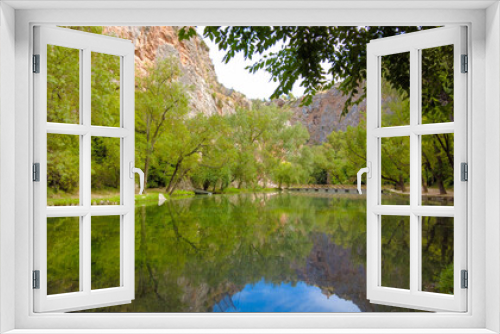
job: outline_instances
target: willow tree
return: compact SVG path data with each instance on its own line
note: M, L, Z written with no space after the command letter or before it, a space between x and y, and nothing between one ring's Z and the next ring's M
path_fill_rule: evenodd
M156 164L160 155L155 151L158 141L166 138L165 134L172 129L172 123L185 116L189 110L188 103L189 105L188 87L179 81L181 75L181 71L179 67L179 59L172 57L159 60L147 67L146 71L146 75L136 77L137 88L136 89L136 114L137 154L144 162L145 183L143 188L147 188L148 178L150 170L152 164Z

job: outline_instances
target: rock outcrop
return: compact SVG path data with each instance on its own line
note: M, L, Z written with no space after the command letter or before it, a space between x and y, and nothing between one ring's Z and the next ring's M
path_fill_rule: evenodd
M189 40L179 41L178 34L179 27L171 26L110 26L104 27L103 34L131 40L135 46L135 54L136 72L143 75L146 73L147 67L159 59L170 57L178 58L181 70L183 74L180 80L185 84L193 88L190 92L191 116L198 113L203 113L207 115L219 114L224 115L233 113L238 106L249 108L252 102L242 94L227 88L218 82L214 67L209 55L209 49L199 35Z
M348 114L341 116L347 97L341 93L338 89L334 87L327 91L320 93L313 97L312 103L308 106L300 106L300 101L294 102L291 107L294 113L293 123L300 122L308 129L310 135L309 144L320 144L326 141L329 134L333 131L345 131L348 126L357 126L363 114L362 112L366 111L366 100L364 100L358 105L350 106Z
M180 80L188 86L193 88L190 92L191 116L201 112L207 115L219 114L224 115L233 114L238 107L251 108L252 102L241 93L223 86L218 81L214 66L209 56L209 49L200 36L183 41L179 41L178 34L180 27L170 26L110 26L104 27L103 34L131 40L135 46L135 56L136 70L139 75L144 75L151 64L160 59L172 56L179 59L179 63L183 74ZM294 114L292 123L300 122L307 128L310 134L309 144L320 144L326 141L329 134L333 131L344 131L349 126L356 126L359 122L361 115L360 111L366 110L366 102L351 107L346 115L340 116L347 98L336 87L315 96L311 105L307 106L300 106L300 101L292 103L291 107ZM273 101L281 107L285 102L281 100Z

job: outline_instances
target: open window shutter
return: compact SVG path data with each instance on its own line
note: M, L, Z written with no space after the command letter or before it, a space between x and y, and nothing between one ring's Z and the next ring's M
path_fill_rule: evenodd
M466 121L467 99L467 64L462 62L467 60L466 28L457 26L433 29L370 41L367 50L367 161L371 169L371 176L367 181L367 298L373 303L425 310L466 311L467 289L463 287L462 277L467 269L467 182L461 178L462 164L467 162ZM429 175L422 175L425 163L435 155L423 152L428 142L438 143L434 147L439 152L439 138L448 138L453 155L439 162L450 161L450 183L454 189L454 203L431 203L428 196L422 189L422 183ZM402 165L407 165L409 175L400 177L409 181L409 198L399 203L384 199L388 188L385 159L400 159ZM439 67L448 66L449 75L436 85L446 85L439 96L431 96L430 104L423 105L424 96L428 102L432 82L428 81L429 75L435 74ZM399 124L391 124L384 121L384 117L402 112L398 108L409 109L409 118ZM400 66L408 66L408 76L397 74L395 69L383 61L391 61L391 55L404 54L399 58ZM395 80L407 80L409 85L409 96L394 90L399 84ZM425 113L439 114L450 110L451 105L451 116L434 122ZM436 58L434 63L428 61L429 54L445 57L448 49L448 62ZM446 237L453 240L451 248L443 244L443 228L447 228ZM388 153L386 143L393 141L393 151ZM429 261L435 261L434 268L429 271ZM407 100L406 108L402 100L402 96ZM403 145L410 148L406 151L402 150ZM425 170L431 174L437 171Z
M134 298L134 184L132 169L134 162L134 45L127 40L61 28L40 26L34 28L33 88L34 94L34 173L34 237L34 312L64 312L128 303ZM47 145L49 136L52 143L62 146L71 138L78 149L74 164L78 173L75 180L69 180L79 185L79 201L71 205L47 206L48 183L47 178L47 150L52 148ZM100 171L93 171L92 153L94 142L103 142L107 140L116 143L116 160L120 170L114 174L119 181L120 199L107 205L96 205L91 198L93 174ZM119 87L112 92L116 97L116 116L110 124L96 123L93 118L100 112L93 102L104 101L109 93L95 88L92 82L97 80L114 80L113 85ZM73 96L76 106L60 105L63 114L72 115L73 120L49 116L56 113L50 99L60 98L64 94ZM64 85L71 84L47 70L57 68L47 62L55 62L62 68L74 69L72 90ZM112 56L115 66L107 75L94 78L98 73L93 63L94 58L102 57L104 65ZM105 275L107 260L116 267L111 285L99 284L100 277ZM98 253L109 257L100 267L96 267L93 251L97 240L102 250ZM114 233L113 238L96 239L94 234L100 225ZM56 79L59 96L48 96L48 87ZM59 166L66 167L70 157L60 156ZM114 252L105 252L112 244ZM58 54L56 50L71 50L64 53ZM54 230L58 231L58 238L54 239ZM73 58L61 55L75 54Z

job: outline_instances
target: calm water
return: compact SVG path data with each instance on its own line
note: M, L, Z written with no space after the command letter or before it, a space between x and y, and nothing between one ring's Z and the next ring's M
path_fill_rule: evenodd
M285 193L201 196L183 200L166 201L163 205L137 206L136 211L136 295L131 304L91 310L95 312L361 312L404 311L408 310L371 304L366 298L366 214L364 197L353 195L328 195ZM403 220L394 220L392 229L383 247L383 285L405 287L408 283L409 259L407 230ZM440 265L433 265L433 278L440 274ZM100 252L113 251L101 246Z

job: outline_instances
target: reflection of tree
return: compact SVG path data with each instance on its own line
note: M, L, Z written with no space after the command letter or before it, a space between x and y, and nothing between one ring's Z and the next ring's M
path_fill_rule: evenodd
M171 201L162 207L150 206L138 207L136 211L137 248L136 253L136 298L131 304L99 309L95 311L110 312L211 312L215 305L240 291L248 284L255 284L262 280L269 284L289 283L293 286L301 281L317 286L327 295L335 294L341 298L354 301L363 311L396 310L370 304L366 299L365 263L366 255L366 214L363 201L347 197L324 197L283 194L265 194L227 195L202 196L191 199ZM433 245L429 248L433 277L440 274L440 258L436 257L439 242L447 242L440 228L436 227L435 236L425 234ZM391 248L391 257L397 257L399 250ZM437 222L431 219L429 223L429 232ZM388 263L388 268L392 270L397 263ZM422 276L430 277L425 271Z

